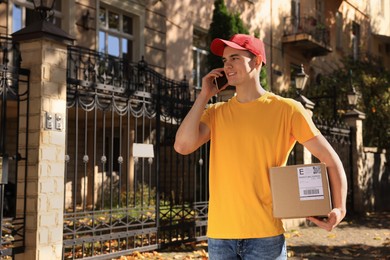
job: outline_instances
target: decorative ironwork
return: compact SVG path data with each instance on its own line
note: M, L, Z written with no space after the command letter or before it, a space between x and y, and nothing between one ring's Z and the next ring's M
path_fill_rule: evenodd
M140 117L145 113L150 118L155 116L157 95L164 98L161 101L161 114L164 116L172 116L176 118L182 118L186 107L182 101L190 101L190 95L187 82L184 80L179 83L164 77L151 69L143 59L137 63L130 63L126 60L95 52L87 49L71 47L69 48L67 77L68 85L68 107L75 106L69 102L78 101L81 108L85 110L90 110L94 108L95 104L102 110L107 110L112 108L120 115L124 115L130 110L135 117Z
M64 241L63 258L81 258L108 259L136 250L149 250L173 243L188 241L205 237L208 193L207 184L208 150L206 146L190 156L181 156L173 150L174 137L178 126L192 105L189 89L186 80L180 82L171 80L155 72L143 59L137 63L131 63L125 60L78 47L68 47L67 88L67 136L65 184Z
M10 256L18 253L23 252L25 243L25 217L26 203L27 157L29 106L29 71L20 68L20 55L19 46L9 38L5 37L0 37L0 133L0 225L0 256Z
M350 139L350 127L347 125L342 121L334 119L330 120L328 120L318 117L313 117L313 121L314 121L318 128L328 141L332 143L336 143L342 145L349 145L351 144Z
M329 28L325 25L321 23L312 17L305 16L301 17L284 17L284 34L285 36L289 35L293 35L301 33L309 34L316 40L326 46L330 46L330 32Z

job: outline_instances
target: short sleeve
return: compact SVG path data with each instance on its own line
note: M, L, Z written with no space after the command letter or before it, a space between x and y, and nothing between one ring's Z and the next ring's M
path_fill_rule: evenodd
M291 125L292 125L292 134L296 140L300 143L303 143L320 134L320 132L316 126L315 125L308 111L306 111L302 104L298 102L296 102L294 108Z
M201 119L200 121L205 124L211 129L211 121L212 113L214 106L215 105L212 105L210 106L204 110L203 115L202 113Z

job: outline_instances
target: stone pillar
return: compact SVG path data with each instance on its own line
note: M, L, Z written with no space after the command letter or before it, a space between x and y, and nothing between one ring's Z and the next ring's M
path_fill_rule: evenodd
M363 121L365 118L365 114L355 109L354 110L349 111L344 115L344 119L347 124L351 127L352 135L351 133L352 159L352 182L350 186L353 190L352 189L352 194L353 210L357 212L365 212L364 205L364 198L365 186L364 179L363 150Z
M33 260L62 259L64 198L65 134L66 94L66 79L67 45L68 41L63 41L65 33L61 35L36 28L27 27L13 34L14 40L20 43L22 62L22 67L30 70L30 115L28 153L28 169L27 180L25 252L14 256L18 260L26 259ZM52 121L47 122L50 117L51 115Z

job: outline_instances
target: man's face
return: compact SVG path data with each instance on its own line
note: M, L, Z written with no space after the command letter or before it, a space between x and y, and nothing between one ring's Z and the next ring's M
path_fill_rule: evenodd
M256 61L255 56L248 51L242 50L238 50L227 46L224 50L222 59L224 64L224 69L226 73L228 79L229 85L237 86L243 84L252 78L256 76Z

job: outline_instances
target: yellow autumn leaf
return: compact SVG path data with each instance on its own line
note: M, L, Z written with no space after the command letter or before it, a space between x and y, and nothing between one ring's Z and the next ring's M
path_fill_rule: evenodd
M327 238L332 238L330 239L336 238L336 234L332 233L331 232L328 236L327 234Z
M203 249L199 250L198 250L194 252L196 254L202 256L208 256L208 253Z
M347 249L344 248L340 251L345 255L349 255L352 253Z
M333 248L331 247L327 247L325 250L326 253L330 253L333 252Z

